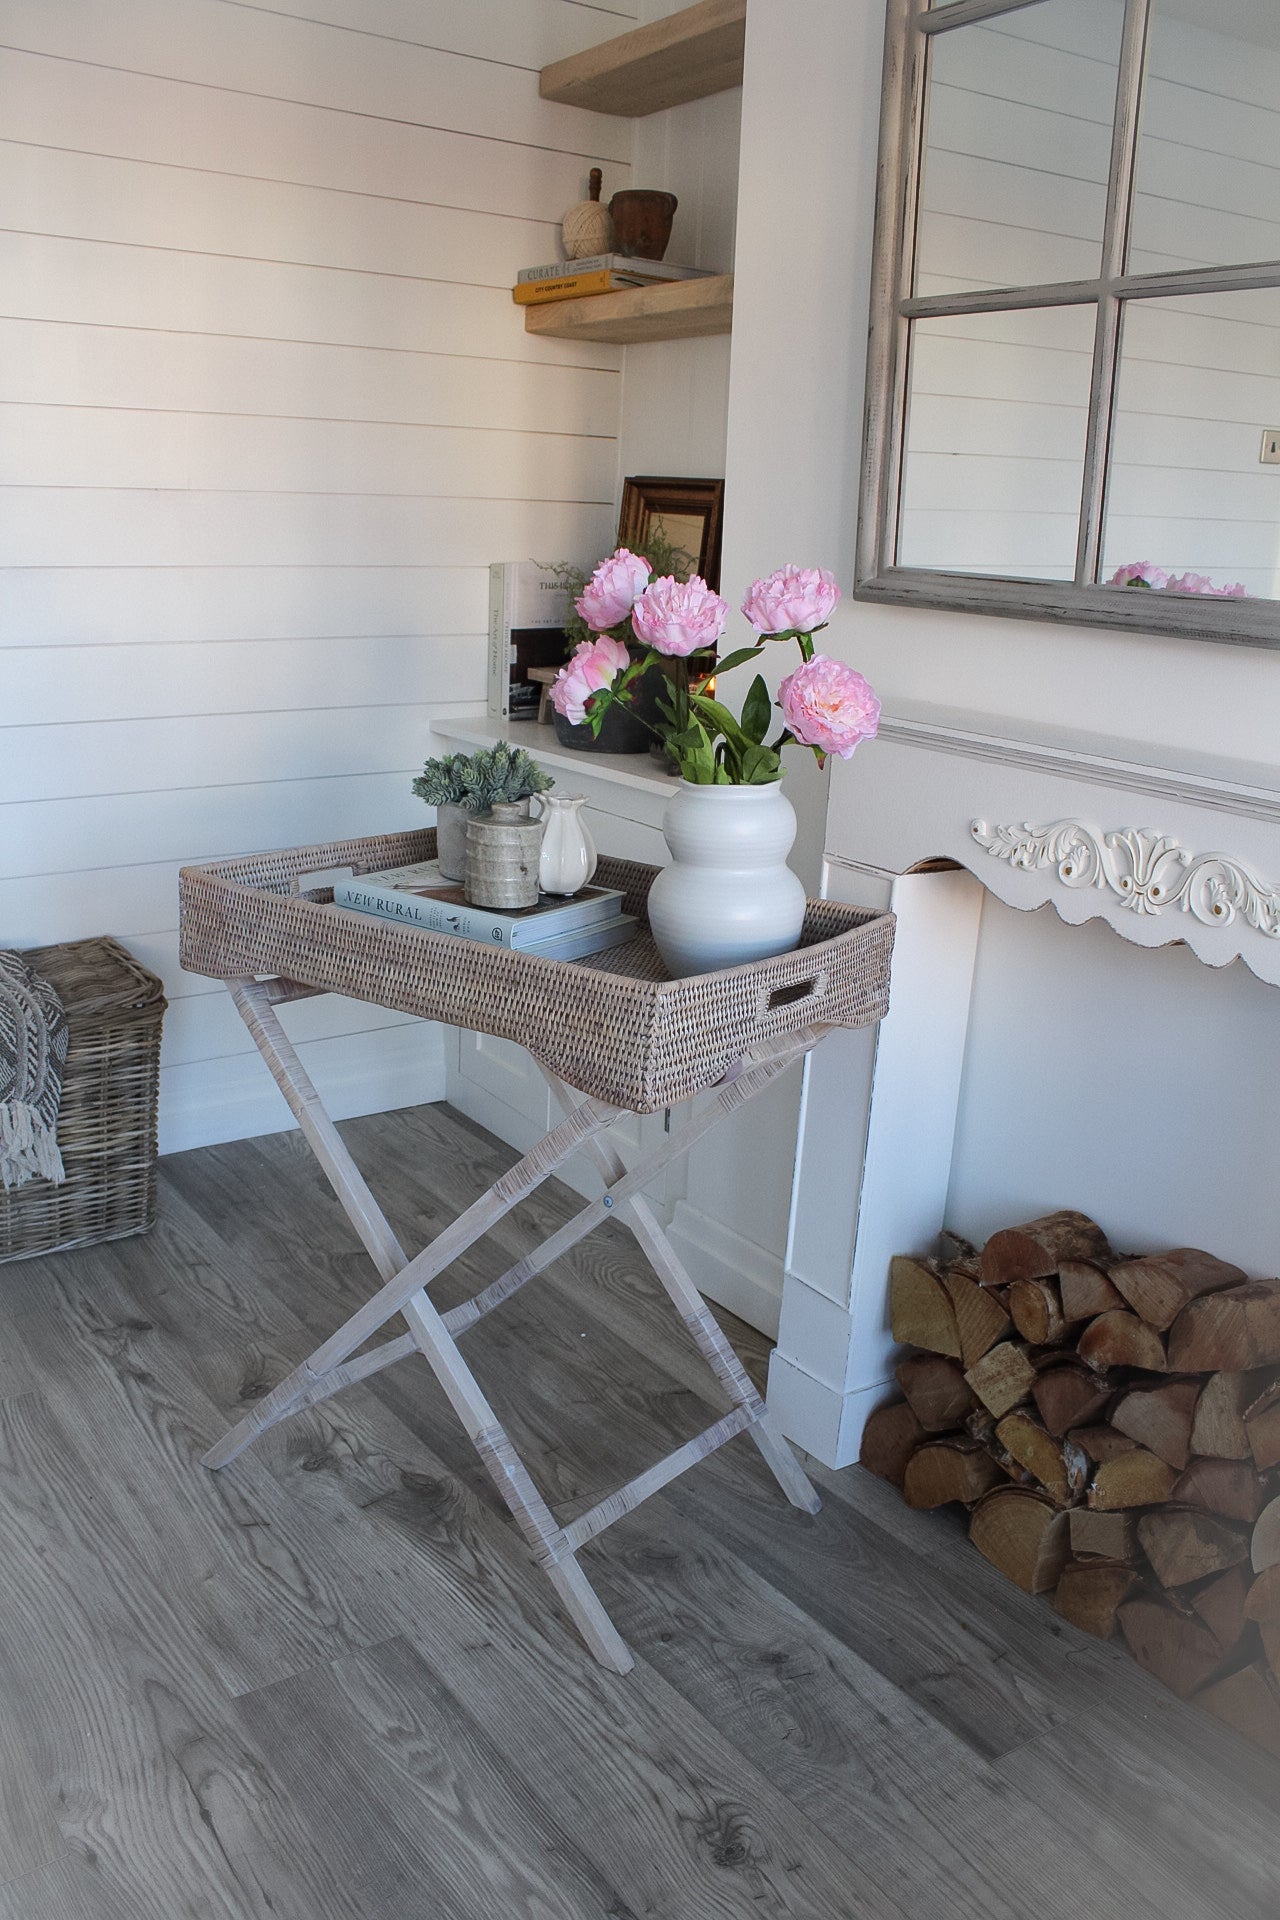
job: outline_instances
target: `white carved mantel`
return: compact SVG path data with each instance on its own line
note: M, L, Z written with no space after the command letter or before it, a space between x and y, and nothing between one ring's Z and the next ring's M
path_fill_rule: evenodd
M810 1058L802 1110L779 1339L770 1371L770 1399L790 1436L831 1466L855 1460L866 1415L884 1396L894 1353L887 1318L887 1263L895 1251L928 1248L944 1223L983 889L1019 910L1051 905L1068 924L1103 918L1125 941L1149 949L1181 940L1210 967L1240 960L1261 979L1280 986L1280 769L1180 753L1175 757L1148 746L903 703L883 719L879 740L832 770L823 889L833 898L896 911L898 919L890 1013L877 1031L834 1035Z

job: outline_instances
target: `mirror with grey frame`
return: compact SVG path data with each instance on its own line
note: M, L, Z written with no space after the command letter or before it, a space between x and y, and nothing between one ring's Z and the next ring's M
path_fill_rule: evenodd
M922 0L889 0L857 593L859 597L1280 647L1280 0Z

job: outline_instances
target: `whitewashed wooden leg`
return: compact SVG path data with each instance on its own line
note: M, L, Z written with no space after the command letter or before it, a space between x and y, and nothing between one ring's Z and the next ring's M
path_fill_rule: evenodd
M413 1338L433 1371L521 1531L590 1650L606 1666L621 1674L630 1671L635 1661L571 1552L567 1552L563 1533L448 1332L439 1313L424 1293L405 1304L404 1315Z
M730 1399L753 1414L749 1433L791 1504L813 1514L821 1509L820 1499L770 1415L764 1403L667 1237L649 1201L639 1193L629 1196L620 1211L703 1356ZM590 1140L586 1149L609 1186L616 1186L626 1173L625 1165L612 1142L603 1135ZM572 1089L545 1068L543 1073L557 1102L567 1114L573 1107ZM682 1137L675 1145L681 1151L685 1143Z
M203 1456L210 1468L224 1466L275 1424L326 1395L324 1384L422 1288L561 1165L593 1133L610 1125L618 1111L600 1102L587 1102L567 1123L549 1133L413 1260L408 1260L327 1112L274 1012L268 988L253 980L231 983L232 996L316 1156L385 1283L377 1293Z
M387 1342L335 1368L322 1378L312 1374L305 1365L294 1370L203 1457L201 1464L216 1470L234 1460L259 1434L293 1414L320 1403L352 1384L357 1384L418 1351L412 1337L405 1335Z
M232 999L337 1196L385 1282L407 1266L406 1255L325 1108L296 1051L278 1020L267 984L249 980L229 983Z

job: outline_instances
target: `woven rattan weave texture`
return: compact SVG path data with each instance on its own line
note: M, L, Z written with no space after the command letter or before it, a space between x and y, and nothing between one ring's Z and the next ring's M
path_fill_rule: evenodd
M229 859L184 869L180 877L182 966L222 979L275 976L521 1043L550 1070L584 1093L640 1114L674 1105L716 1082L754 1043L820 1024L858 1026L879 1020L887 1007L894 918L828 902L810 901L798 950L727 971L669 980L647 930L625 945L580 962L553 961L378 920L333 906L331 885L299 890L309 877L341 870L372 871L434 858L433 829ZM624 889L624 909L643 918L654 868L602 857L595 883Z
M38 1178L0 1196L0 1263L44 1252L119 1238L146 1230L155 1220L157 1095L162 1017L166 1006L161 983L115 942L104 937L28 951L23 957L56 988L68 1013L70 1037L57 1130L67 1180L59 1186Z

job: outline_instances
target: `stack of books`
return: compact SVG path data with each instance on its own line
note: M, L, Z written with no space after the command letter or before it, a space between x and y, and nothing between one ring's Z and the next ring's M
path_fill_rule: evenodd
M431 861L340 880L334 885L335 906L438 933L561 960L577 959L616 946L635 936L637 917L621 912L623 894L618 889L588 886L567 899L541 895L535 905L518 910L485 908L468 904L463 886L442 876L437 862Z
M604 254L566 262L560 262L519 270L512 298L519 304L535 304L701 277L709 277L711 270L615 254Z

